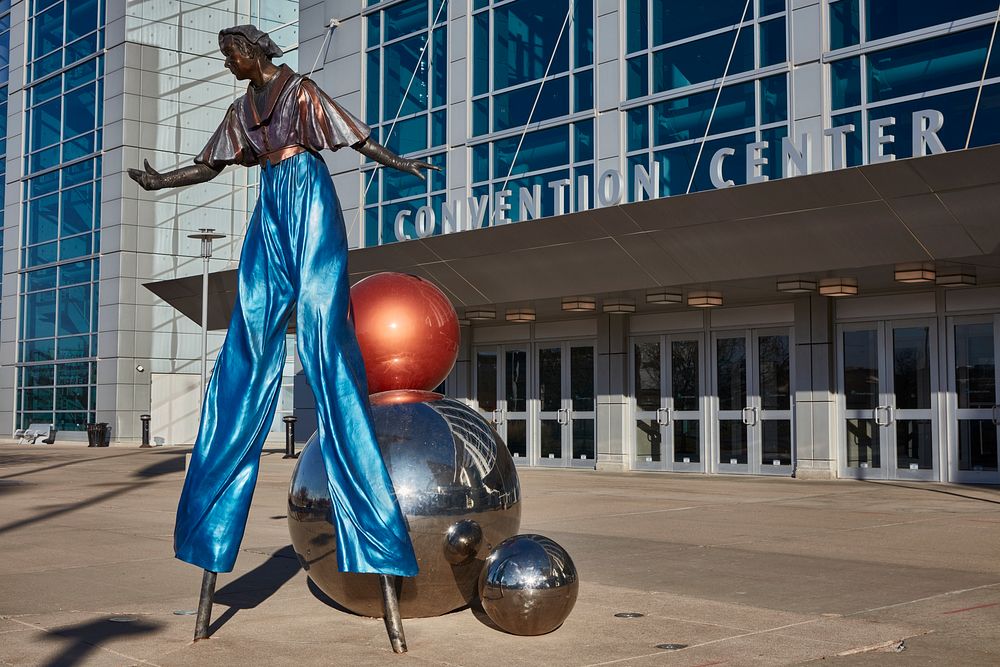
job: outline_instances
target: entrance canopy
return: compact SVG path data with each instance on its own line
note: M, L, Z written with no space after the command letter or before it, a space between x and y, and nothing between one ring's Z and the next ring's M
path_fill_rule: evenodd
M410 273L429 279L443 289L456 306L514 303L581 294L604 294L664 286L686 286L787 275L820 273L905 262L1000 258L1000 227L995 218L1000 195L1000 144L987 147L635 203L351 251L349 268L352 282L383 270ZM145 285L193 320L200 321L200 275ZM226 328L235 298L236 271L232 270L211 275L209 329Z

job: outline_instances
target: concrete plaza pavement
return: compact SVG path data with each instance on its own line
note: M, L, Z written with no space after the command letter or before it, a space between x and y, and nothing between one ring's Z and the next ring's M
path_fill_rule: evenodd
M195 608L201 572L172 558L173 513L183 478L184 448L87 448L80 446L18 446L0 443L0 665L467 665L676 665L680 666L824 664L839 665L1000 665L1000 488L914 483L885 483L522 469L523 532L542 532L568 548L581 574L577 607L562 628L543 637L516 637L493 629L471 610L404 622L410 653L392 655L381 622L338 612L312 593L289 546L285 501L292 464L275 451L265 452L246 537L234 573L220 575L212 639L192 644L193 616L175 614ZM642 618L616 618L616 612L640 612ZM681 650L663 650L658 644L687 644Z

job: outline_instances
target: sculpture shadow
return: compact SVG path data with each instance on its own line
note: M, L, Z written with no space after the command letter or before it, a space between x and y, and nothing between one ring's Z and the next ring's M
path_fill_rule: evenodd
M291 544L276 551L262 564L218 590L213 598L214 602L227 606L226 611L215 620L210 627L210 634L214 633L235 616L240 610L256 608L269 598L297 574L301 568Z
M129 622L114 622L107 619L102 619L53 630L42 637L42 642L67 642L66 646L57 654L44 663L44 667L68 667L84 663L92 652L101 648L102 644L114 639L149 634L160 629L162 624L139 619Z
M338 611L347 614L360 617L365 617L343 606L323 592L311 578L307 578L307 587L311 594L318 600L325 605Z

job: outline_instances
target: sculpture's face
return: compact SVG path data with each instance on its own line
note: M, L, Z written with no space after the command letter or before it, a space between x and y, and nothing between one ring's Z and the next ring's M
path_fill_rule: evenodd
M238 37L228 35L222 38L220 45L220 49L225 58L225 67L231 71L238 80L247 80L251 78L253 74L259 70L259 63L257 59L247 54L243 49Z

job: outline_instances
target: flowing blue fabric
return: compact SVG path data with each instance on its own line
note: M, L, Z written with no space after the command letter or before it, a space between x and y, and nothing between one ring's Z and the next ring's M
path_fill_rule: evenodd
M363 361L349 313L350 309L346 237L340 205L324 161L307 151L261 170L259 199L246 232L238 274L238 295L228 333L206 391L199 432L179 504L175 529L175 550L177 558L214 572L231 572L242 539L259 468L259 456L275 410L285 358L286 327L292 308L296 307L298 353L314 393L318 419L318 440L330 485L337 539L338 566L341 571L415 576L418 568L412 544L373 431Z

